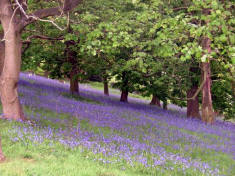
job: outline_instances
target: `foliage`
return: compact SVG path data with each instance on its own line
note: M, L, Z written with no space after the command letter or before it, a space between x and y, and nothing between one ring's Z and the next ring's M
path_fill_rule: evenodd
M148 1L140 0L130 0L126 1L122 0L112 1L109 0L95 1L88 0L83 2L82 6L78 7L75 12L70 14L70 22L71 31L66 30L59 33L50 23L42 26L42 22L35 23L26 29L30 31L36 31L44 35L54 37L63 36L65 39L58 41L49 41L35 40L31 45L24 55L23 69L35 70L39 67L43 70L49 71L51 77L56 78L66 78L73 65L65 59L64 52L66 48L65 43L72 40L76 44L69 48L76 53L76 57L79 67L82 71L78 76L80 80L85 80L94 75L107 80L116 79L114 85L120 89L124 89L124 84L123 73L127 73L128 87L128 91L133 92L141 92L144 96L157 95L160 100L164 101L169 100L175 104L182 106L186 106L186 94L192 85L197 83L198 87L202 81L200 71L194 73L189 70L195 67L200 68L202 62L211 62L213 105L215 110L220 112L228 118L234 118L234 89L232 85L235 75L235 56L234 58L235 51L234 47L235 41L234 1L202 0L185 1L180 0L174 1L152 0ZM210 53L202 49L202 38L208 36L212 43L211 46L212 52ZM56 18L56 22L62 26L66 26L66 18ZM26 39L32 32L25 34ZM45 5L42 1L40 5Z

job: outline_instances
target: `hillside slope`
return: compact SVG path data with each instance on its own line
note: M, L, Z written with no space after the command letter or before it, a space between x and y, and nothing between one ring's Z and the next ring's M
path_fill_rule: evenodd
M103 92L84 86L81 87L81 96L70 96L68 84L64 84L57 81L33 75L22 73L19 85L20 98L27 116L31 122L13 122L4 120L0 120L0 125L3 147L9 161L0 165L0 175L85 175L110 176L137 175L235 175L235 125L230 123L222 122L217 121L214 125L207 125L196 119L186 119L185 112L175 107L175 111L168 111L155 107L149 106L146 101L134 98L130 98L130 103L122 103L118 101L119 95L103 96ZM19 172L14 169L12 171L11 167L21 168Z

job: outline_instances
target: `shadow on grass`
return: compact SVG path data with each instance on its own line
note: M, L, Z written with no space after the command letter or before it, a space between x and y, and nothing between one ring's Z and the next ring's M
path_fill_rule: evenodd
M61 95L64 97L78 101L85 102L93 104L97 104L102 105L102 103L101 102L86 98L87 97L83 97L78 94L74 93L76 94L66 93L68 92L63 92Z

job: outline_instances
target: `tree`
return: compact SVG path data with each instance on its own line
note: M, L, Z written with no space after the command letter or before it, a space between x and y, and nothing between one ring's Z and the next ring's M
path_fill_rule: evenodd
M1 53L4 53L4 59L2 56L3 67L1 71L1 86L0 90L1 94L1 100L3 107L3 113L6 118L19 119L26 120L20 104L17 91L18 85L19 76L21 64L21 51L22 47L21 36L25 27L30 24L34 22L39 20L43 21L44 18L59 15L66 14L79 4L82 0L69 0L61 1L60 5L56 7L52 7L31 11L27 8L31 6L33 10L36 2L30 2L33 4L28 4L26 0L16 0L12 1L8 0L0 0L0 20L4 34L2 40L5 46L2 49ZM42 2L42 5L48 5L48 2ZM44 20L44 21L48 22L52 22L49 20ZM54 2L51 3L54 4Z
M69 63L69 72L68 76L70 80L70 91L73 95L75 93L79 94L79 81L78 76L80 69L79 70L79 65L77 57L77 53L78 52L74 51L73 46L77 43L73 40L68 40L66 41L65 42L66 47L65 52L65 60L66 58L68 65ZM72 32L72 30L70 26L69 25L68 33L71 34Z
M228 78L223 77L222 81L227 82L226 79L229 79L233 82L234 78L230 78L228 72L232 71L230 75L234 75L234 56L235 50L233 49L234 41L234 1L204 0L195 1L177 1L181 3L174 2L168 7L172 7L171 12L176 15L172 18L176 21L176 25L170 25L171 30L177 31L177 29L182 28L181 32L175 32L174 36L178 38L179 44L178 53L182 61L188 61L194 59L196 59L201 69L201 82L197 92L201 91L202 95L202 120L207 123L213 123L214 119L214 108L216 108L215 104L213 101L213 97L220 97L218 96L213 96L212 93L211 87L213 87L213 78L215 74L220 78L222 77L217 75L223 75L225 73L219 72L220 68L216 72L211 72L215 70L211 67L217 66L215 67L219 68L227 67L226 76ZM229 104L234 104L234 101L230 101L228 97ZM230 85L227 89L232 89ZM229 106L229 110L233 107ZM169 19L171 19L169 14Z
M212 104L211 86L211 69L210 62L209 57L207 62L202 61L202 75L203 85L204 83L202 90L202 120L207 123L213 123L214 121L214 112ZM205 37L202 42L202 47L203 49L208 51L209 55L211 52L211 40L207 37Z
M70 92L79 94L79 84L78 86L80 67L80 60L79 55L76 49L77 39L71 38L73 31L69 23L67 29L63 31L58 31L60 30L54 28L51 24L44 25L39 23L40 24L36 23L27 28L29 31L25 37L24 43L28 44L24 48L23 62L22 64L23 70L31 70L37 73L41 73L42 72L46 73L46 76L50 76L51 78L60 79L65 79L69 78L70 84ZM37 31L38 35L33 35L30 29L33 28L34 30L33 34ZM60 21L61 23L65 20L61 19ZM37 55L34 55L36 51Z
M90 23L86 27L87 31L85 35L86 42L80 44L82 45L80 52L88 54L95 65L95 73L99 75L103 80L104 86L104 94L108 95L108 81L106 81L109 77L111 73L121 79L127 70L121 68L119 64L125 63L125 60L128 60L130 56L130 52L128 51L131 47L132 43L130 36L131 30L135 29L128 26L134 22L130 22L128 15L128 11L127 7L130 3L129 2L119 1L112 2L110 1L104 1L101 3L94 3L90 7L92 10L92 12L87 12L85 18L87 22L85 24ZM126 91L122 91L121 101L127 102L128 92L133 90L127 88L127 86L120 86ZM80 26L76 26L74 30L84 33ZM103 13L102 14L96 9L102 9ZM129 78L125 78L125 83L127 84ZM88 65L94 65L91 63ZM115 85L120 85L119 83Z
M198 78L199 73L198 73L200 70L201 69L197 66L193 67L191 67L189 68L190 76L189 74L190 78L189 79L190 85L189 89L187 91L187 117L199 118L200 120L201 116L199 110L199 102L198 95L194 96L197 92L199 87L198 86L199 82L197 78ZM195 96L195 98L191 98L194 97Z

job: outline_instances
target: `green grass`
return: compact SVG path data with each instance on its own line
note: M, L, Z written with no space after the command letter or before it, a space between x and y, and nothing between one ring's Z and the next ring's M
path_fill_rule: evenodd
M64 92L65 93L60 94L63 96L67 98L68 98L78 101L85 102L93 104L103 104L101 102L86 98L81 96L77 94L73 94Z
M62 146L58 145L53 147L49 147L48 145L43 145L35 147L30 145L27 149L21 144L14 144L5 139L5 135L2 142L4 143L3 149L8 158L6 162L0 165L0 170L1 176L48 176L64 176L98 176L105 175L110 176L127 175L139 175L132 171L122 171L117 167L112 167L98 163L89 158L89 155L85 156L79 150L75 150L71 151L67 150ZM15 153L12 155L12 151ZM11 146L9 148L6 146Z
M53 142L53 146L49 145L51 141L46 141L41 144L36 145L29 141L26 145L25 142L21 141L14 142L9 139L15 137L7 131L11 130L15 126L28 126L28 124L24 125L18 122L12 122L0 119L0 125L2 140L2 146L4 153L7 157L7 160L3 163L0 164L0 175L3 176L64 176L122 176L143 175L137 172L133 169L124 168L123 166L117 165L115 166L94 161L95 157L91 153L87 152L83 152L78 148L74 150L69 149L62 145L55 142ZM89 128L87 122L82 122L83 128Z
M68 176L136 176L155 175L156 171L152 172L140 166L139 168L132 168L125 162L117 164L105 164L94 159L100 157L88 151L83 151L79 148L74 149L74 150L67 148L59 143L51 141L45 141L41 144L36 145L29 141L25 142L26 141L20 141L14 142L10 139L14 137L8 131L17 126L27 127L30 124L22 124L18 122L8 121L0 119L0 125L2 140L2 146L4 153L7 157L7 160L3 163L0 164L0 175L3 176ZM84 128L89 128L87 122L83 122ZM162 172L160 175L167 176L169 173ZM49 144L53 142L53 146Z

